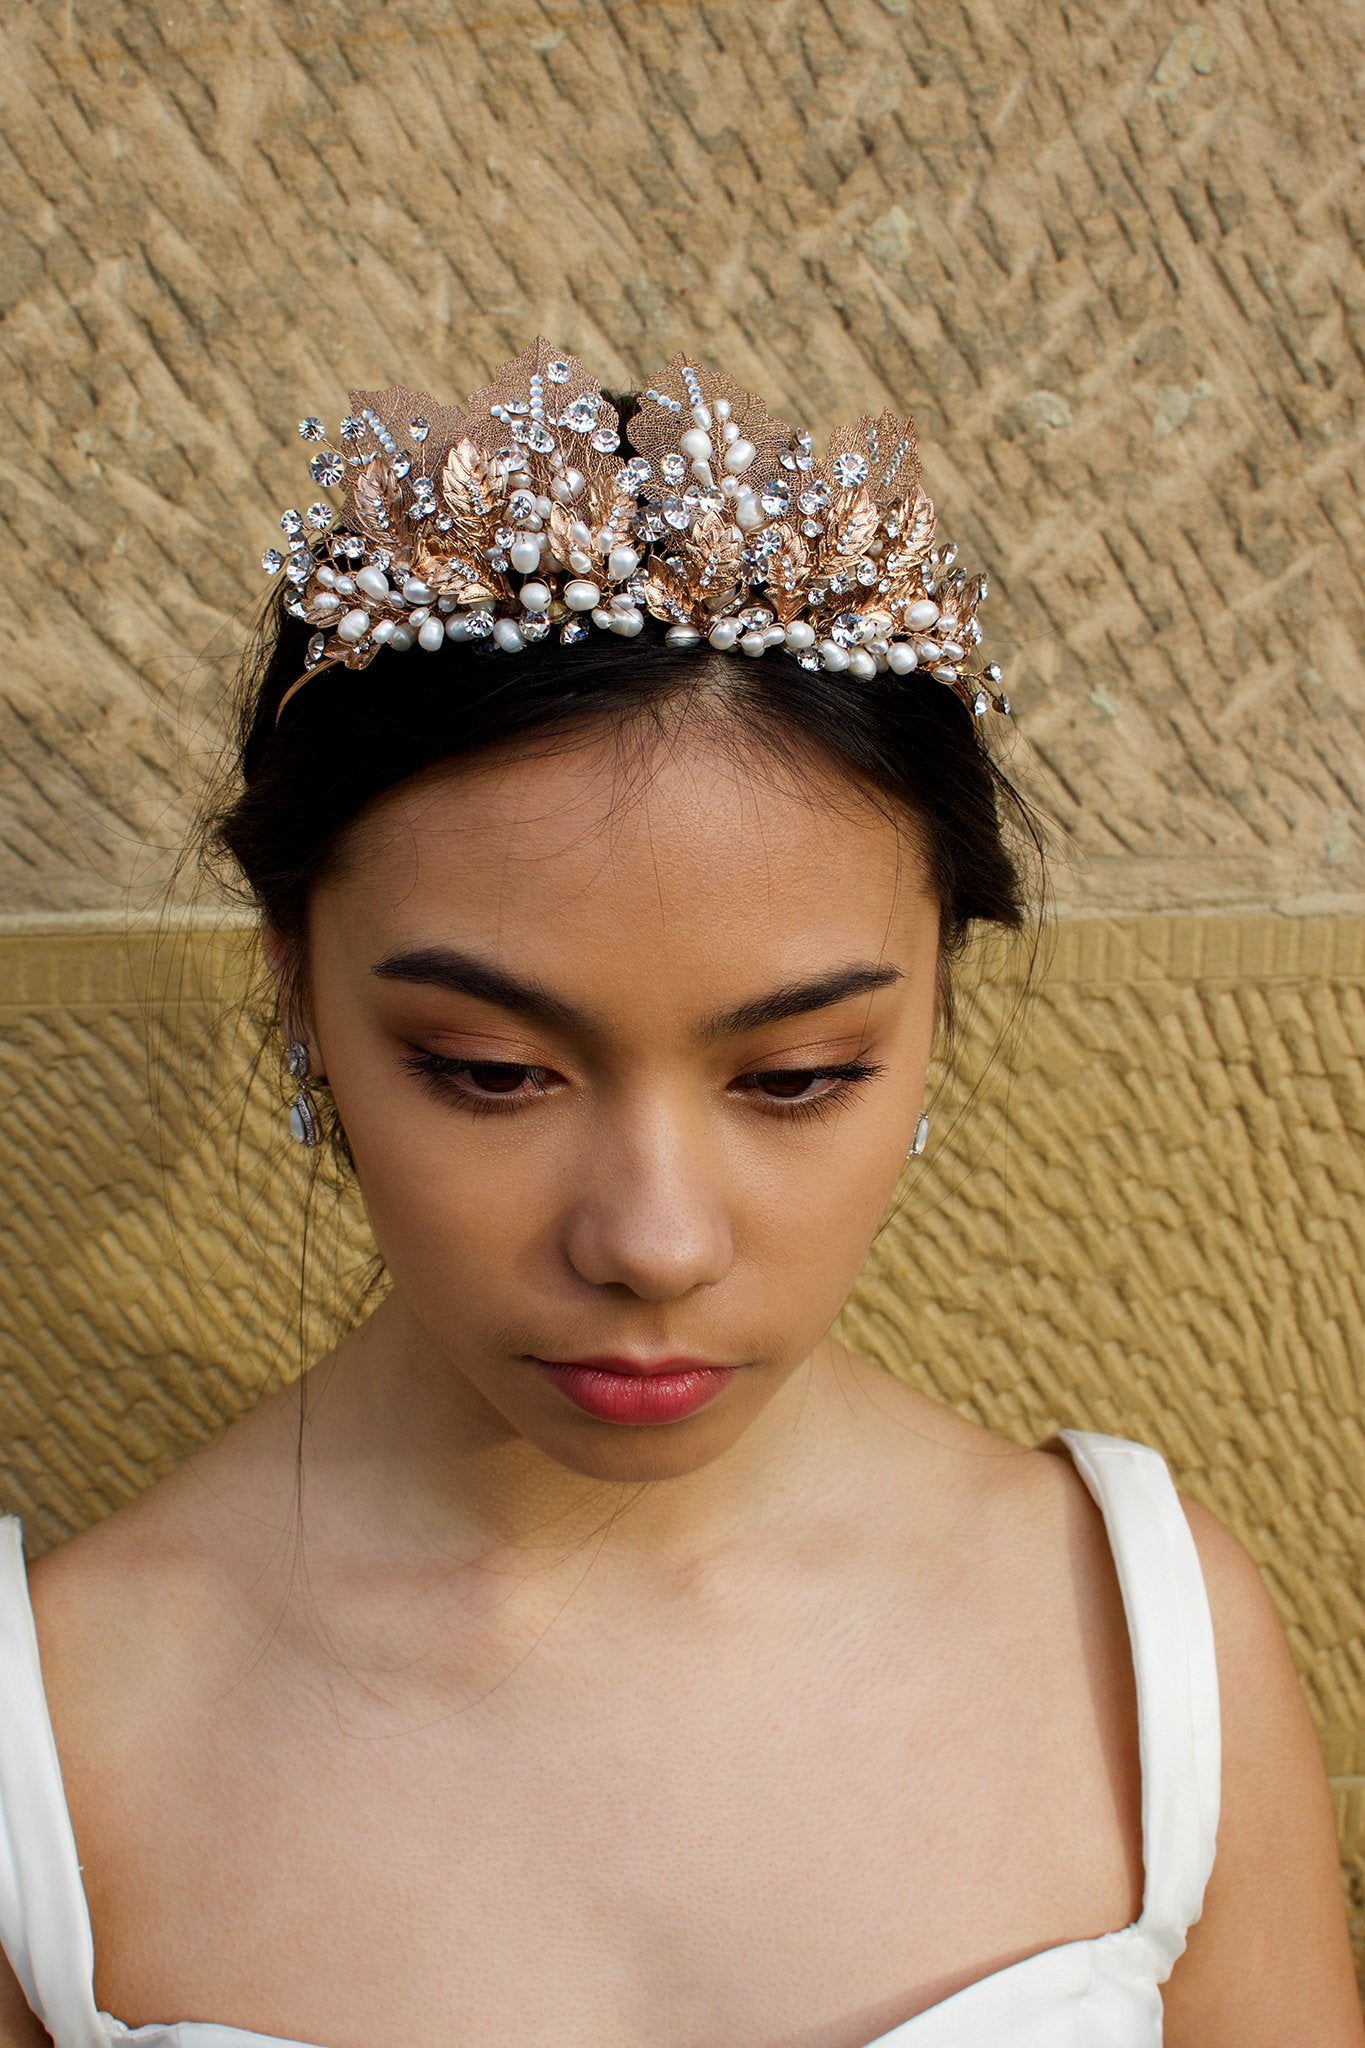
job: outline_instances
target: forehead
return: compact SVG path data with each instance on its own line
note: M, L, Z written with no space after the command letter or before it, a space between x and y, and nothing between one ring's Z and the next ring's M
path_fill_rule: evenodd
M893 933L936 919L914 823L813 753L777 762L760 746L685 721L666 733L590 732L548 750L514 751L441 766L398 787L375 803L350 834L337 876L322 893L369 944L478 937L524 959L531 940L538 961L571 953L625 955L742 961L756 948L794 960L811 948L823 965L830 949L880 952Z

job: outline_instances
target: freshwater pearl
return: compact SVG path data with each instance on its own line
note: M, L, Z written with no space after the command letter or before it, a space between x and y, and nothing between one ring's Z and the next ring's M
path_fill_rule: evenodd
M549 584L537 580L524 583L521 587L519 595L522 606L528 610L544 610L550 605L552 594Z
M384 644L390 641L396 626L396 622L390 619L381 619L375 624L372 634L373 639L380 644Z
M715 416L723 422L729 421L731 414L731 405L727 399L721 398L716 401L714 408Z
M813 646L815 639L815 629L807 622L800 621L789 624L785 629L785 638L787 646L795 651L803 651Z
M692 407L691 415L698 428L709 429L712 424L712 415L709 407L702 403Z
M440 613L447 615L454 611L457 607L457 600L448 596L443 596L437 600L437 608Z
M540 567L542 544L539 538L522 532L508 550L509 561L512 568L520 574L530 574Z
M819 643L818 650L826 670L837 673L846 670L849 665L849 657L845 650L832 640L826 640Z
M700 428L695 428L683 434L679 443L681 452L691 460L709 460L715 451L710 434Z
M907 624L912 630L921 631L929 629L936 623L939 617L939 608L932 600L922 599L909 606L905 615Z
M390 647L398 651L410 650L414 643L415 636L411 628L403 623L395 623L394 628L389 640Z
M337 579L336 572L329 564L322 564L315 572L315 580L320 584L329 588L334 585Z
M950 661L960 661L963 657L965 650L961 643L951 640L946 640L941 644L940 653L943 658Z
M935 642L925 642L917 643L915 650L919 664L925 666L931 666L939 660L939 650Z
M402 594L405 602L411 605L429 605L432 599L432 591L426 583L417 578L409 577L403 581Z
M887 657L888 664L892 671L898 674L904 674L913 671L918 665L915 649L905 641L894 641L888 646Z
M740 649L746 656L757 657L765 653L768 642L763 632L751 631L743 634L738 643Z
M576 578L565 584L563 592L564 603L573 611L590 611L599 604L601 596L600 588L595 582L582 578Z
M341 601L332 591L322 591L314 594L311 600L311 609L315 615L321 612L329 613L339 608Z
M638 609L632 607L615 609L608 616L609 629L623 637L633 637L641 632L644 624L643 614Z
M867 650L859 649L849 655L848 666L850 673L862 680L870 680L877 672L875 658Z
M362 639L369 629L370 625L369 614L363 610L356 609L348 612L340 621L337 627L338 636L349 643L355 643Z
M740 635L740 628L735 620L723 619L715 622L708 635L709 645L721 651L727 651L733 648Z
M430 616L430 606L420 606L409 612L408 621L414 628L421 626Z
M773 647L785 644L785 628L775 624L763 630L763 636L766 646Z
M470 637L467 615L457 613L447 619L444 628L447 639L454 642L467 641Z
M569 539L572 546L585 550L592 548L592 533L585 521L579 519L571 522L569 528Z
M500 618L493 623L493 638L497 646L505 651L514 652L523 649L526 643L519 627L514 619Z
M665 644L674 647L688 648L699 644L701 636L698 630L688 625L676 624L668 629L665 635Z
M624 581L634 574L639 565L640 557L638 551L627 545L618 545L611 548L608 558L608 574L612 581Z
M372 565L360 569L356 574L354 580L355 586L362 594L381 602L387 599L390 593L390 586L387 578L383 571Z
M542 495L536 498L537 511L543 520L549 520L553 509L553 500L548 496Z
M735 523L745 532L751 531L763 524L765 520L765 515L756 497L750 492L745 491L736 499L734 510Z
M445 626L441 618L429 616L421 625L418 635L419 644L427 651L435 651L443 645L445 640Z
M349 597L354 594L355 586L353 578L348 575L337 575L333 587L337 595Z
M568 566L580 576L586 576L595 566L592 557L586 550L574 548L569 551Z
M739 473L748 469L755 459L757 451L753 443L743 438L736 438L726 449L722 459L725 468L732 473Z

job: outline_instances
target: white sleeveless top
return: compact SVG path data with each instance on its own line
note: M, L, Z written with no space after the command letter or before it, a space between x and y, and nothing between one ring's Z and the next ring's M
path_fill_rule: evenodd
M1116 1564L1133 1652L1138 1713L1144 1891L1140 1918L1119 1930L1042 1950L960 1990L867 2044L867 2048L1156 2048L1162 2037L1161 1985L1185 1947L1187 1928L1198 1918L1213 1857L1220 1798L1219 1698L1210 1613L1195 1545L1165 1462L1152 1447L1100 1433L1066 1429L1057 1433L1102 1511ZM93 1993L92 1931L42 1681L17 1516L0 1516L0 1940L30 2004L59 2048L110 2048L111 2043L147 2044L147 2048L313 2048L226 2025L168 2019L132 2028L97 2008Z

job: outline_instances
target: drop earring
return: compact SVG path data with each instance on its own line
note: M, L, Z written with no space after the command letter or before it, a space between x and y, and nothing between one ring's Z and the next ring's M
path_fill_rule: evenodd
M929 1120L927 1113L921 1113L918 1119L913 1138L906 1158L916 1158L923 1154L927 1143Z
M309 1147L315 1147L320 1141L320 1125L315 1102L307 1084L309 1065L308 1047L303 1042L293 1042L287 1046L287 1061L289 1074L298 1084L298 1091L290 1108L289 1121L291 1135L295 1141Z

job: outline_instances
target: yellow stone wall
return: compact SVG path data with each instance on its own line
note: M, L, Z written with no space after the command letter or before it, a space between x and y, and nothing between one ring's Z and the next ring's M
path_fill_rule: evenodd
M934 1392L1028 1441L1065 1422L1141 1436L1249 1543L1286 1620L1332 1778L1365 1970L1361 1325L1364 754L1357 9L1328 0L1153 0L1141 9L982 0L196 0L192 6L37 0L0 18L7 96L0 174L6 593L19 621L0 673L0 1505L21 1512L35 1550L109 1511L296 1364L298 1158L281 1139L268 1075L242 1104L251 1037L220 1022L244 975L241 937L208 930L169 871L220 732L224 684L261 586L253 561L303 487L296 419L339 416L347 385L403 381L458 398L539 330L628 387L682 345L733 370L816 435L854 411L911 406L946 528L993 579L984 619L1020 717L1016 764L1053 824L1056 947L1030 1021L971 1096L1006 1000L988 979L936 1108L934 1138L847 1314L849 1337ZM320 1343L365 1269L351 1207L323 1192L307 1341Z

